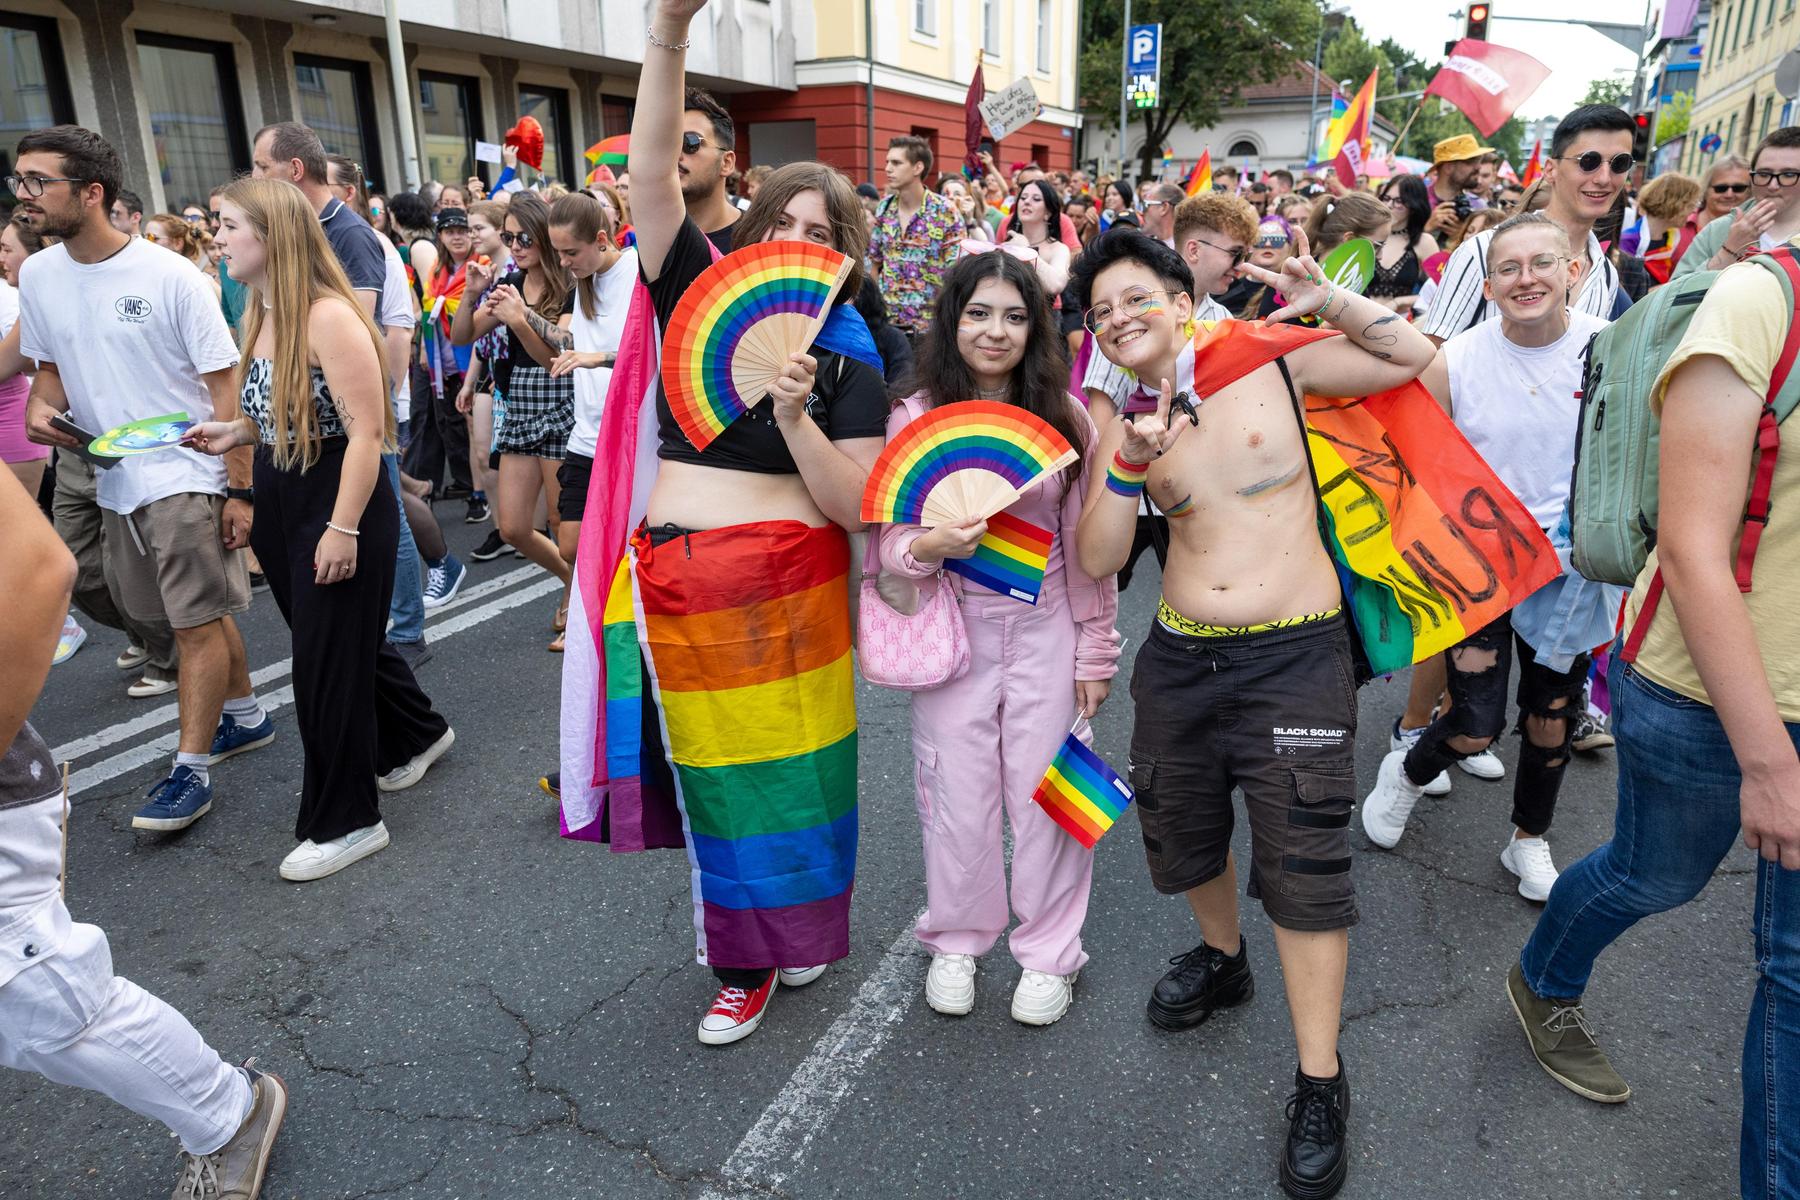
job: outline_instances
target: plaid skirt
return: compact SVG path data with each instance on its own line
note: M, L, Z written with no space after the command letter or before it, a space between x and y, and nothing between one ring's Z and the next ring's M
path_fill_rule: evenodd
M532 362L514 364L506 391L495 393L493 447L496 452L560 460L565 457L567 441L574 423L573 376L552 378L544 367Z

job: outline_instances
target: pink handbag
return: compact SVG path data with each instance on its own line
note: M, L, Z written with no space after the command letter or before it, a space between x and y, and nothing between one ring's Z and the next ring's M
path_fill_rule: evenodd
M930 690L962 677L970 667L970 652L957 594L948 577L940 570L932 588L913 587L919 602L911 614L897 609L880 590L879 529L871 529L865 554L860 591L857 649L860 672L871 684L909 692Z

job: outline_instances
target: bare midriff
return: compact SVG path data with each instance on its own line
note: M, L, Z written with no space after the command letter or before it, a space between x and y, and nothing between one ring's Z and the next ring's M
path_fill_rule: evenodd
M710 467L692 463L663 460L648 503L647 520L651 526L670 524L697 531L756 522L794 520L815 528L828 524L799 474L767 474Z
M1198 406L1198 426L1187 431L1149 472L1148 491L1158 511L1179 510L1184 499L1192 502L1188 514L1170 520L1170 548L1162 595L1177 612L1197 622L1240 627L1333 610L1341 601L1340 583L1318 532L1315 492L1296 416L1276 366L1263 366Z

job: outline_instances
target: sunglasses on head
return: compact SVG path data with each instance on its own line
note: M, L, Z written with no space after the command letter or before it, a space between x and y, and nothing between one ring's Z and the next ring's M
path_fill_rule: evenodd
M687 132L682 135L681 144L681 152L685 155L691 155L696 153L704 146L709 144L702 135L692 132Z
M1748 191L1749 187L1748 183L1742 184L1717 184L1711 185L1711 191L1716 194L1741 193Z
M1609 166L1613 174L1625 175L1636 161L1631 153L1619 153L1609 157L1596 150L1591 150L1575 157L1561 156L1564 161L1572 161L1584 173L1591 174L1599 170L1603 163Z
M502 242L507 246L528 249L532 247L533 243L532 236L528 233L516 233L507 231L500 234Z

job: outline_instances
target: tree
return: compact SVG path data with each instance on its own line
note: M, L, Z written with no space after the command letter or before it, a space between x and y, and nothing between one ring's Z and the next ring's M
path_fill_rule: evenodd
M1662 104L1657 113L1653 142L1658 147L1682 135L1688 130L1693 100L1693 92L1680 92Z
M1580 104L1606 104L1623 108L1628 106L1631 88L1628 81L1616 77L1607 79L1597 79L1590 82L1586 93L1581 100Z
M1392 64L1382 49L1369 43L1353 22L1346 22L1342 31L1327 47L1323 55L1322 71L1330 79L1348 87L1351 93L1367 78L1371 71L1380 71L1377 91L1391 91L1394 75Z
M1221 113L1235 105L1244 86L1275 81L1297 71L1296 60L1308 60L1322 18L1319 0L1133 0L1133 23L1162 23L1163 33L1160 107L1136 111L1123 144L1129 156L1139 158L1142 175L1153 175L1153 164L1172 131L1182 123L1204 128L1216 123ZM1122 79L1122 5L1086 4L1082 12L1083 51L1080 60L1081 110L1100 128L1116 127ZM1275 30L1308 42L1304 53L1281 41Z

